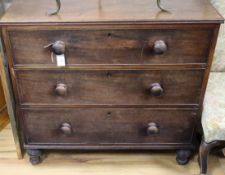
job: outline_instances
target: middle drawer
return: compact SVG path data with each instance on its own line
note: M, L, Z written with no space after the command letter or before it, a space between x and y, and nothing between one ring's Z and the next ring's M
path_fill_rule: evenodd
M204 72L203 70L41 70L16 70L16 79L20 104L47 105L126 105L175 104L198 104Z

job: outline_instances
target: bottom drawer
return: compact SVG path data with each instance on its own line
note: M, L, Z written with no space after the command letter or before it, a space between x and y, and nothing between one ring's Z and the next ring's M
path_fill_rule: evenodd
M191 110L166 110L139 108L138 109L132 108L125 108L101 109L99 108L95 109L91 108L92 109L26 109L22 110L21 122L25 140L25 144L80 144L89 145L120 144L134 144L179 143L189 143L191 142L194 129L195 119L195 111Z

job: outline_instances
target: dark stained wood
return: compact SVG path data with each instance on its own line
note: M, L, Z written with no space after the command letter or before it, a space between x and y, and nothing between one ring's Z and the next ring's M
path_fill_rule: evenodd
M51 50L51 52L52 52L57 55L60 55L65 53L65 48L66 50L65 43L62 41L56 41L52 44L50 44L51 48L50 46Z
M198 103L204 71L200 70L176 71L171 71L167 70L163 71L133 70L88 70L83 71L81 70L68 71L52 70L50 71L46 70L40 71L36 70L28 71L25 70L21 71L16 71L16 79L18 86L19 98L20 104L55 104L86 105L101 105L105 104L112 105L135 105L158 104L196 104ZM152 83L160 83L163 89L163 95L156 97L152 92ZM58 83L62 83L66 85L67 89L67 94L64 96L60 96L56 94L55 89Z
M142 144L161 143L159 144L168 143L189 143L192 139L194 129L193 125L195 118L192 110L163 110L165 111L156 110L128 108L110 109L94 108L96 109L81 109L67 110L63 109L43 110L22 110L22 124L24 128L25 140L27 144L74 144L91 145L124 144ZM148 135L148 125L151 122L157 123L160 132ZM67 123L71 124L72 132L70 135L66 135L61 130L62 124Z
M168 49L168 43L166 41L162 40L156 40L153 44L153 51L154 54L164 54ZM151 46L152 44L151 42L149 42L149 46Z
M194 142L189 142L191 143L178 143L174 144L166 143L161 144L157 143L147 144L113 144L95 145L91 145L73 144L75 145L67 144L24 144L24 148L27 149L34 149L53 150L76 150L95 151L129 151L127 152L131 151L134 153L133 151L136 150L138 151L143 150L152 150L160 152L158 151L166 150L187 149L195 149L196 145Z
M62 123L60 127L60 129L61 133L67 136L71 136L73 134L73 130L71 124L69 123Z
M225 141L215 141L208 143L204 141L204 139L203 137L201 144L199 148L199 155L198 159L200 167L200 173L203 174L207 174L208 166L208 157L213 148L219 147L219 148L223 149L225 145Z
M159 134L160 133L160 129L158 124L153 122L149 122L151 123L148 123L147 132L148 135Z
M27 149L26 151L27 153L30 157L30 161L32 165L36 165L40 163L41 161L41 156L42 152L40 150L34 149Z
M9 29L8 33L11 46L12 58L15 65L20 64L39 65L43 66L52 65L56 65L56 59L51 57L51 53L54 52L55 44L52 47L44 48L44 46L57 42L65 43L66 51L65 50L66 63L67 65L84 64L163 64L206 63L208 51L210 44L210 39L213 33L213 28L205 28L191 29L190 27L181 29L171 29L153 29L150 25L149 29L134 29L130 30L124 29L110 29L104 30L94 29L78 30L80 29L68 30L63 29L59 30L49 30L44 28L26 30L21 29L13 30ZM164 42L166 49L160 54L155 50L160 44L156 45L159 40Z
M179 165L186 165L188 162L192 154L193 150L187 149L182 149L177 151L177 155L176 160Z
M56 86L55 91L56 95L61 96L65 96L67 93L67 85L66 85L62 83L58 83Z
M160 83L154 83L150 85L150 89L148 90L150 90L150 94L153 96L158 97L158 96L162 96L164 92L164 89Z
M177 156L177 163L186 164L190 156L191 150L195 148L196 133L197 127L200 122L201 109L220 24L224 20L210 4L207 0L190 0L186 1L176 0L162 0L162 6L170 12L161 12L157 7L155 0L63 0L61 10L58 15L50 16L46 13L55 9L55 0L16 0L0 22L2 36L7 57L7 63L0 63L3 74L9 70L10 76L4 88L11 118L16 141L18 128L24 139L20 138L31 159L31 163L36 164L40 162L40 149L113 149L119 150L142 149L178 149ZM66 67L57 67L56 62L51 60L51 51L55 54L66 54ZM16 112L12 102L11 97L15 97ZM11 81L14 93L9 93ZM15 113L19 122L15 122ZM8 77L4 75L4 83Z
M62 8L58 15L49 16L48 13L55 9L55 0L16 0L1 20L1 23L6 25L15 24L20 24L18 25L26 24L30 25L35 23L44 24L53 23L59 25L59 23L63 24L88 22L92 23L105 22L113 22L122 23L127 21L133 23L144 22L171 23L169 22L185 23L189 22L194 23L209 23L222 22L223 19L211 5L207 0L188 0L184 1L178 0L162 0L162 6L169 11L169 13L160 11L156 4L156 0L111 0L62 0Z

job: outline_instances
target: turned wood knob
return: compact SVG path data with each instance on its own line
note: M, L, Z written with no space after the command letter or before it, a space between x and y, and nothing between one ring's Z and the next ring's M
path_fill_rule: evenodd
M63 123L60 128L61 131L64 135L69 136L72 134L72 128L70 124L68 123Z
M60 83L56 85L55 91L57 95L61 96L65 96L67 93L67 86L65 84L61 83Z
M148 125L147 132L148 135L154 134L158 134L159 133L159 129L157 125L158 124L151 122L153 123L149 123Z
M61 55L65 53L65 43L62 41L56 41L56 42L52 44L52 51L57 55Z
M151 83L150 90L151 95L156 96L161 96L162 95L164 91L162 87L159 83L153 83L152 85Z
M166 45L165 41L161 40L156 40L158 41L155 41L153 46L153 50L155 54L162 54L166 52L168 48L167 47L167 43Z

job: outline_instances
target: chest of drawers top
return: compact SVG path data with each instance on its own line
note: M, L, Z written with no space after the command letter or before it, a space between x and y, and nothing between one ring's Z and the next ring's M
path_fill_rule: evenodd
M222 22L223 19L207 0L186 0L188 1L180 0L162 0L161 3L164 9L168 10L168 12L162 12L157 6L156 0L90 0L62 0L62 7L58 15L49 16L48 13L54 10L56 5L54 0L28 0L30 1L22 0L16 0L2 18L0 23L5 25L16 24L43 24L41 25L52 23L58 24L63 23L71 24L72 23L104 23L108 22L121 23L136 23L140 22L147 23L149 22L154 23L215 23Z

